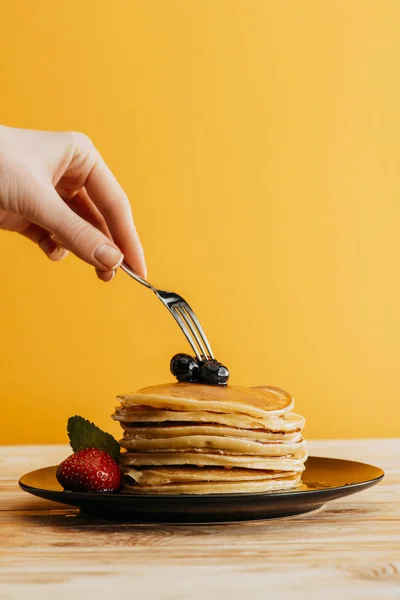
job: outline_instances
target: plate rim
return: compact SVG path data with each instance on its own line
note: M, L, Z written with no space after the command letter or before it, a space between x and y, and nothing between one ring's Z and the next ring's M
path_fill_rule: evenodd
M347 489L351 489L355 490L361 487L371 486L380 482L385 476L385 472L379 467L364 462L332 457L315 456L311 454L306 462L310 459L321 459L329 461L337 461L370 467L380 472L379 476L360 482L352 483L326 488L319 488L303 490L299 489L265 492L241 492L206 494L178 494L174 493L156 494L137 494L133 493L87 492L74 492L66 490L49 490L45 488L35 487L23 483L23 478L39 471L51 468L56 468L58 465L50 465L24 473L18 480L19 487L25 492L35 495L35 491L57 496L61 500L60 495L66 494L66 500L65 504L68 504L67 498L70 493L75 498L80 500L107 499L121 498L135 500L141 499L161 500L164 498L171 500L200 500L209 499L228 500L231 498L242 498L242 499L259 497L278 498L298 496L319 495L327 495L339 490Z

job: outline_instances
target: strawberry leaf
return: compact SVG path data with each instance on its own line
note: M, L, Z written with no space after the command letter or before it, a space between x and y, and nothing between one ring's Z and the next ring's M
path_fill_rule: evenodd
M78 415L68 418L67 430L72 450L75 452L88 448L96 448L104 450L108 453L119 463L120 451L120 447L118 443L112 435L103 431L93 423Z

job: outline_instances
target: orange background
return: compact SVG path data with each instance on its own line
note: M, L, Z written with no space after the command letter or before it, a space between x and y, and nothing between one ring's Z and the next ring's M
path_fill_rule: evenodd
M395 436L399 433L400 285L399 281L400 165L399 2L386 0L279 1L251 0L94 1L3 0L0 7L1 119L4 124L41 129L78 129L90 135L127 191L145 247L151 281L182 294L194 306L218 356L231 370L233 383L274 384L289 390L295 397L297 409L308 418L307 437ZM114 433L118 428L109 420L116 394L169 379L169 359L176 351L187 351L186 343L169 315L153 295L121 273L110 286L97 281L90 267L71 257L63 264L51 264L30 242L14 234L0 233L1 313L0 348L2 414L0 432L2 443L60 442L66 440L65 425L68 416L79 413Z

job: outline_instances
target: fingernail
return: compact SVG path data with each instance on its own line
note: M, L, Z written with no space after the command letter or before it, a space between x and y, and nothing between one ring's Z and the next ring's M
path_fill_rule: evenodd
M143 274L143 278L146 279L148 274L147 267L144 255L144 252L142 255Z
M68 250L67 250L63 247L57 247L57 249L50 255L49 256L50 259L54 261L60 261L64 259L68 254Z
M124 258L120 250L111 245L106 243L101 243L96 249L94 253L94 258L107 270L114 270L118 268L121 264Z

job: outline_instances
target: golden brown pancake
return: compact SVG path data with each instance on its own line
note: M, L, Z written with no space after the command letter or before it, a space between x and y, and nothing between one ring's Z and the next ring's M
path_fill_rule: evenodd
M269 457L249 455L234 455L218 453L182 452L127 452L122 454L121 461L123 465L145 466L180 465L195 465L199 467L210 466L222 466L226 468L235 467L240 467L248 469L255 469L285 471L304 471L304 462L307 456L305 451L299 458L277 457Z
M117 421L127 424L150 423L172 423L179 424L202 423L217 424L248 429L262 429L274 432L289 432L302 430L304 426L304 417L289 411L279 415L272 414L265 418L248 416L243 414L234 414L220 413L201 410L197 411L188 411L166 410L143 406L137 406L133 405L127 406L118 406L112 418Z
M119 397L120 404L112 417L120 423L125 435L119 444L125 449L120 458L125 474L125 490L134 493L150 493L165 494L172 493L195 494L264 492L273 490L288 489L298 486L307 456L306 445L302 437L304 418L292 412L293 400L288 393L274 387L247 388L235 386L220 387L201 384L174 383L148 387L136 392Z
M291 477L299 475L292 471L285 472L281 471L256 470L252 469L237 468L209 467L198 468L193 466L189 467L164 467L150 467L136 468L127 466L125 469L125 474L138 483L146 485L164 485L172 483L176 483L211 482L226 482L251 481Z
M188 435L181 437L146 439L124 439L120 441L121 447L136 450L141 452L146 451L151 452L168 451L195 451L200 450L206 452L212 452L221 451L226 454L241 455L288 456L298 457L302 455L305 449L305 442L301 440L297 442L268 442L262 443L256 441L243 439L235 437L206 435Z
M234 414L244 414L256 417L268 417L271 413L280 414L292 408L293 400L288 393L275 387L249 388L234 386L213 386L201 384L185 383L173 383L147 387L138 392L119 396L123 408L131 405L148 406L156 408L175 410L202 410Z
M201 494L224 493L247 493L289 489L299 486L301 474L291 471L286 472L237 468L226 469L217 467L208 468L186 467L149 467L139 468L125 467L126 481L125 490L134 493L151 493L164 494L181 493Z
M137 485L125 484L125 491L137 494L210 494L233 493L257 493L288 490L297 487L300 482L300 476L294 476L290 477L273 480L244 481L228 482L209 482L187 483L180 483L164 485Z
M121 424L124 434L124 440L134 440L149 439L154 441L160 438L166 438L190 436L208 436L233 437L245 439L249 439L260 442L296 442L301 440L301 431L287 432L273 432L262 429L249 429L230 427L222 425L190 423L173 425L165 423L142 426L129 425Z

